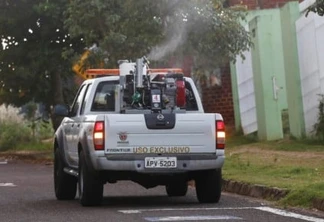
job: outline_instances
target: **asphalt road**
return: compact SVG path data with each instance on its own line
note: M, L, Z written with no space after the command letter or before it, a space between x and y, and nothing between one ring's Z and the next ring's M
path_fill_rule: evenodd
M52 177L53 165L37 164L31 164L19 162L7 162L0 159L0 221L3 222L52 222L50 221L79 222L85 221L106 222L121 222L128 221L132 222L143 221L220 221L277 222L296 222L303 221L324 222L324 214L307 211L285 211L274 208L262 201L227 193L223 193L221 200L218 204L199 204L197 201L194 188L190 188L187 196L178 198L171 198L167 197L163 186L148 190L134 183L125 181L114 184L109 184L105 185L105 195L103 205L99 207L82 207L79 203L77 199L72 201L57 201L54 194Z

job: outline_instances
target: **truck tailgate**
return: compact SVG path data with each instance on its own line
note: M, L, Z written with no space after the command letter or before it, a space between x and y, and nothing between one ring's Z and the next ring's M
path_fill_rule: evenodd
M105 153L108 154L135 153L153 153L157 154L162 153L170 153L174 154L179 153L215 153L215 114L189 113L183 114L176 114L174 127L167 129L149 129L146 123L144 114L110 114L105 116Z

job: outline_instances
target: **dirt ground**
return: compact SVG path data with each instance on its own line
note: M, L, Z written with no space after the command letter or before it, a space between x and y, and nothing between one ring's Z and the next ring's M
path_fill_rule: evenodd
M45 152L33 151L18 151L14 152L12 151L8 151L6 152L0 152L0 162L7 161L13 162L18 161L22 161L30 163L37 163L52 164L53 160L52 159L52 153L49 151Z
M261 148L257 146L252 145L245 145L238 148L231 149L227 149L225 155L227 156L239 155L243 160L247 160L256 159L265 163L275 162L281 165L297 165L295 164L311 167L317 167L319 166L324 167L324 151L281 151Z

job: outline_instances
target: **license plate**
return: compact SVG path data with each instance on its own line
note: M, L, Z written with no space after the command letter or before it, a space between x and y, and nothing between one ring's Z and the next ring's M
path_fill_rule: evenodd
M177 158L175 157L146 157L145 160L145 168L176 168L177 166Z

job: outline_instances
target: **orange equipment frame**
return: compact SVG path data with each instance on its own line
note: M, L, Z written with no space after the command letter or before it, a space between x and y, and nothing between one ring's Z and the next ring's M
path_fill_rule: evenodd
M119 69L87 69L85 73L86 75L84 76L88 79L94 78L101 75L106 76L104 75L113 76L117 76L121 73L119 73ZM159 68L155 69L148 69L148 74L157 73L171 73L169 72L176 73L183 73L183 70L179 68Z

